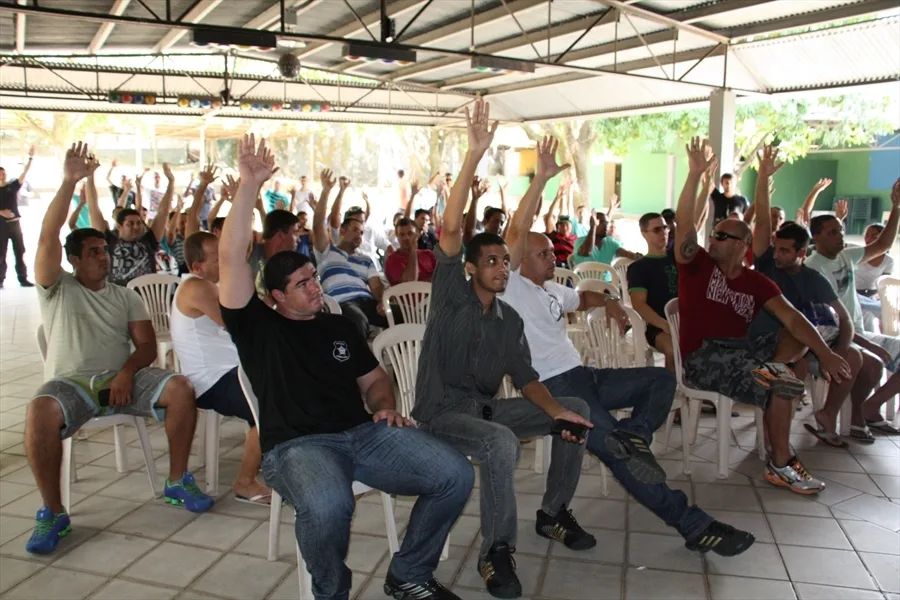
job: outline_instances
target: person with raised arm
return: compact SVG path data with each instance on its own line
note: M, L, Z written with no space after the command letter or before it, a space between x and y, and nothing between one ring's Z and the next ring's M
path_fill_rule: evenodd
M254 293L253 277L243 252L249 243L256 190L274 173L274 159L263 140L258 144L251 134L239 143L240 184L221 236L219 299L223 321L236 346L240 362L259 401L259 427L264 480L294 507L296 539L311 576L314 598L344 600L350 596L351 573L345 564L355 503L352 485L354 480L390 494L418 496L399 552L392 557L385 577L384 592L400 600L459 600L433 577L446 537L465 505L474 482L473 467L463 455L421 430L397 412L391 382L352 323L341 316L322 313L323 292L309 258L293 251L280 252L269 259L263 273L276 307L272 311ZM324 206L333 180L329 171L322 179L326 184L320 204ZM324 208L315 226L324 230Z
M494 233L477 234L467 243L463 257L462 217L477 165L492 143L497 123L490 124L489 104L478 98L472 115L466 110L468 148L460 173L453 186L444 216L445 227L436 251L437 266L433 275L430 314L421 350L413 415L420 426L480 462L482 541L476 566L491 596L515 599L523 594L513 558L517 537L517 517L514 478L521 439L555 433L546 491L537 517L536 534L557 541L574 550L586 550L596 545L596 539L579 526L569 507L579 480L584 450L584 440L591 426L586 403L577 397L552 397L533 368L522 316L497 296L508 286L510 254L503 239ZM507 374L524 397L497 400L494 396ZM530 220L534 212L533 205L523 216ZM536 185L528 193L538 194Z
M218 169L213 163L208 163L205 169L200 172L199 179L199 183L194 190L192 203L185 216L184 235L185 239L191 235L201 230L202 226L200 214L204 203L206 189L212 185L217 177ZM217 199L216 203L220 208L221 204ZM211 208L207 216L213 213Z
M571 255L574 265L588 261L598 262L609 265L615 257L624 257L633 260L639 259L641 255L625 249L620 242L608 234L609 216L602 212L592 212L590 219L590 227L587 235L579 238L575 241L575 253ZM610 281L610 277L604 279Z
M88 204L97 205L93 173L99 165L89 154L87 144L73 144L65 156L63 183L47 209L42 226L35 263L37 291L47 350L44 370L46 381L37 391L27 410L24 447L44 505L37 513L35 530L25 546L30 553L50 554L71 528L70 520L61 501L60 474L62 459L62 442L94 417L113 414L125 414L164 420L170 453L169 475L163 492L166 503L183 506L193 512L202 512L212 507L214 500L201 492L187 467L197 414L193 388L185 376L151 366L157 357L157 344L151 321L138 294L107 280L111 264L105 233L89 228L72 230L62 246L59 237L76 183L87 176ZM71 274L62 270L62 250L74 270Z
M23 234L20 221L21 217L18 205L18 197L32 164L35 151L35 147L31 145L28 155L28 159L22 172L18 178L11 181L7 179L6 170L0 166L0 287L2 289L7 270L7 253L10 240L12 243L17 277L21 287L34 287L33 283L28 280L27 267L24 257L25 249Z
M832 184L832 180L828 178L822 178L815 183L812 188L801 207L797 212L797 222L805 227L809 227L812 219L811 214L816 201L819 195ZM772 228L777 231L778 227Z
M712 233L708 252L699 245L696 224L696 196L701 177L715 159L706 141L694 137L686 147L689 161L689 172L677 205L675 255L678 266L678 294L680 314L680 344L685 378L693 387L718 393L764 411L764 424L772 449L763 474L767 482L799 494L816 494L825 488L825 483L812 477L791 450L789 436L794 411L792 401L803 394L804 383L798 379L788 365L797 361L810 348L819 358L823 377L837 383L851 376L850 368L843 358L833 352L806 318L786 301L775 283L760 273L742 266L752 237L750 227L742 220L726 219L719 222ZM763 308L780 322L785 329L753 338L748 336L749 325Z

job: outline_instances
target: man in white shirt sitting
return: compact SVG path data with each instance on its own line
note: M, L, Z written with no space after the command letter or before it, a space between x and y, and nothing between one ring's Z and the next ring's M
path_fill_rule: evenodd
M257 504L270 504L271 491L256 479L261 465L260 442L255 422L238 380L239 359L236 348L224 326L218 299L219 266L218 261L218 240L212 233L200 231L189 236L184 243L184 258L189 270L176 290L170 317L171 334L176 354L181 364L181 371L193 384L197 399L197 407L224 416L234 416L246 421L250 427L245 443L241 469L232 489L238 501Z
M882 314L881 300L877 297L877 280L882 276L894 274L894 260L888 253L882 255L865 262L860 262L857 267L856 278L856 288L858 297L863 314L865 330L872 332L876 331L874 320L881 318ZM864 238L866 245L872 244L881 234L885 228L884 224L876 223L868 226L865 231Z

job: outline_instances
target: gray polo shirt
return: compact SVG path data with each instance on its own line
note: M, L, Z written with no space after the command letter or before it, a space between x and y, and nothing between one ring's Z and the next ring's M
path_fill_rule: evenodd
M462 264L462 252L450 257L437 245L434 251L438 263L432 278L432 290L428 321L419 363L416 385L416 401L412 413L414 419L426 423L437 416L449 411L472 413L479 404L489 403L499 388L505 375L509 375L518 390L539 378L531 364L531 357L522 319L512 307L497 297L485 313L471 282L466 280Z

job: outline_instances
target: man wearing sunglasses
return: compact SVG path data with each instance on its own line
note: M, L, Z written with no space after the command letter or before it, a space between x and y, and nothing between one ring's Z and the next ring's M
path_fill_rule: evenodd
M763 275L742 265L751 240L750 227L741 220L726 219L715 226L708 252L699 246L694 219L697 189L701 176L716 160L706 141L694 137L688 147L689 173L677 206L675 256L679 269L680 348L684 361L684 374L694 387L719 393L762 410L771 450L763 478L770 483L804 495L817 494L826 485L811 476L792 452L789 441L790 427L794 412L792 402L802 394L804 386L787 365L796 361L810 349L818 357L823 377L837 383L852 376L846 361L831 350L808 320L787 302L774 282ZM785 329L750 339L748 335L748 326L764 307Z

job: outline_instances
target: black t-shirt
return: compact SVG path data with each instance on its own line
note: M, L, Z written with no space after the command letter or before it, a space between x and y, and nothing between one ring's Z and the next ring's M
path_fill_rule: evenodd
M156 254L159 244L152 231L148 229L142 237L135 241L122 241L115 232L107 230L106 239L111 259L109 281L124 286L130 281L138 277L156 272Z
M21 216L18 209L18 193L21 187L21 185L18 179L8 180L6 185L0 188L0 210L11 210L17 219Z
M417 246L419 250L429 250L433 251L435 247L438 243L438 239L436 235L432 230L428 230L421 235L418 240Z
M319 314L313 320L296 320L288 319L266 305L254 294L246 306L240 309L221 308L222 317L238 351L239 357L259 402L260 442L264 453L281 443L304 435L339 433L372 420L366 409L356 379L374 370L379 364L351 321L340 315Z
M113 198L113 202L114 206L116 206L124 190L120 187L114 185L110 185L109 188L111 194ZM135 194L134 190L130 190L128 194L124 206L127 208L135 206Z
M663 255L649 255L642 258L629 265L627 272L628 291L645 291L647 295L647 305L660 316L665 318L665 306L669 300L678 296L678 272L673 250Z
M717 189L712 192L711 197L714 207L714 224L728 218L731 213L737 211L744 215L749 208L749 202L745 196L737 194L728 199L722 192Z

